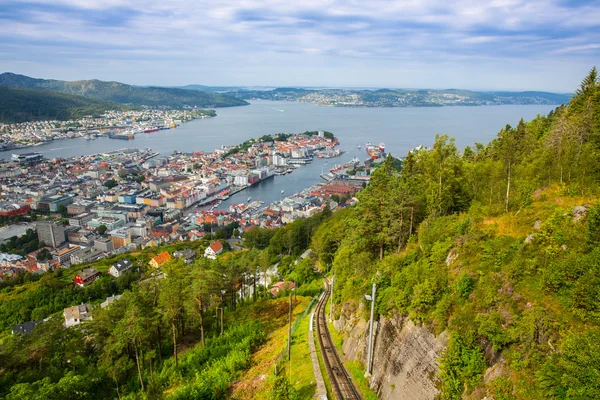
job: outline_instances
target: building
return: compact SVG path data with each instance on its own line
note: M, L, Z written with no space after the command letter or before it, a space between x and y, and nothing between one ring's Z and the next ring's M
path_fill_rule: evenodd
M43 158L42 154L38 152L33 152L29 153L17 154L12 154L12 160L21 163L23 163L41 161Z
M27 214L30 210L30 206L27 204L22 205L13 203L4 203L0 205L0 216L10 217Z
M47 221L36 221L36 228L39 242L42 242L46 245L51 247L56 248L65 243L65 234L64 227L61 222Z
M165 263L171 260L171 255L167 252L165 251L152 258L150 261L150 266L156 269L160 267Z
M105 308L111 304L115 301L122 297L122 295L116 295L108 297L107 297L105 301L100 304L101 308Z
M85 212L87 213L82 213L77 215L70 218L69 219L69 225L72 226L83 228L87 228L87 223L93 219L95 215Z
M279 282L274 284L272 288L271 287L270 292L275 298L279 294L286 291L287 290L294 290L295 286L294 282Z
M91 304L82 304L77 306L66 308L64 309L63 314L65 321L65 327L69 327L78 325L86 321L92 320L91 311Z
M86 247L79 250L79 251L75 252L70 255L70 265L74 265L92 262L99 258L103 252L93 247Z
M122 247L128 246L131 242L131 231L127 228L123 228L119 229L116 229L108 233L108 234L112 241L113 249L118 249Z
M43 322L43 320L40 320L36 321L32 321L24 323L19 325L13 326L12 330L12 334L28 334L32 333L35 327Z
M123 259L113 264L108 271L109 275L113 276L113 277L117 278L121 276L126 272L130 270L131 270L132 266L131 262L127 259Z
M53 260L60 264L62 268L63 267L68 268L71 264L71 256L80 250L80 246L76 245L70 245L70 246L57 250L53 256Z
M194 261L196 257L196 252L193 250L188 248L188 249L181 250L174 252L173 256L177 258L185 259L184 260L185 264L192 264Z
M212 259L216 259L216 256L222 253L223 249L223 247L220 241L216 241L206 248L204 255L207 258Z
M110 252L114 250L113 243L111 239L107 237L99 237L94 240L94 248L95 248L100 251L105 252Z
M100 276L100 273L94 268L87 268L82 271L75 276L74 281L79 286L83 287L90 284Z

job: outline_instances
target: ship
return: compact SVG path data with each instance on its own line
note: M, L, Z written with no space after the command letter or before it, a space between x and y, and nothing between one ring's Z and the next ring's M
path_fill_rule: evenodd
M145 133L149 133L156 132L160 129L156 127L152 127L147 129L146 130L145 128L143 132Z
M369 142L367 142L365 148L367 152L372 159L376 159L380 158L382 153L381 152L379 148L375 145L374 145Z
M385 146L384 142L381 142L378 147L378 149L382 152L380 153L385 153Z
M133 134L123 134L113 133L109 133L108 136L111 139L129 140L133 140L135 138Z

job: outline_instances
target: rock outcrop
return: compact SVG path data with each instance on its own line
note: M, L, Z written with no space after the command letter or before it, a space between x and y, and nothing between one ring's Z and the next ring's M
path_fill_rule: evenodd
M446 332L436 336L425 327L417 326L409 319L396 314L393 318L382 318L375 326L377 332L375 342L372 375L369 382L371 389L375 391L380 399L433 399L439 394L437 377L438 371L438 359L442 354L449 336ZM362 315L360 308L357 312L346 312L334 324L337 330L344 332L343 352L346 358L352 360L360 360L364 366L367 362L368 344L368 321L356 315Z

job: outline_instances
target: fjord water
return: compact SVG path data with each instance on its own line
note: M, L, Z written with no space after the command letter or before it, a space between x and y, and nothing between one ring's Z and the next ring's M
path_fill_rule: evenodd
M288 195L309 187L320 180L319 173L328 171L333 165L346 162L356 156L362 159L368 158L363 147L367 141L374 143L385 142L387 151L395 156L402 157L411 149L419 145L431 146L436 133L446 134L456 138L456 144L461 149L476 142L487 143L507 124L516 125L521 117L528 121L538 114L546 114L555 107L550 105L459 107L402 108L357 108L325 107L307 103L259 101L252 101L250 106L217 109L217 117L185 123L175 129L137 135L134 141L125 141L102 138L93 141L82 139L61 140L31 148L0 152L0 158L8 159L12 153L41 152L46 158L79 156L114 150L125 147L150 148L165 155L171 154L175 149L183 152L210 151L222 145L232 145L267 134L303 132L309 130L327 130L333 132L340 140L340 148L347 152L343 156L326 160L316 160L311 164L295 170L292 174L276 177L231 197L228 201L222 203L220 209L232 203L245 202L248 196L268 203L281 198L281 191Z

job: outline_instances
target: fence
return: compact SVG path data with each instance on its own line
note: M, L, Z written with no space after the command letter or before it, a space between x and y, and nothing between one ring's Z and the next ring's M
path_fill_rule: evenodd
M293 336L302 318L304 318L311 310L314 305L318 300L321 295L321 293L312 298L308 306L304 312L296 318L295 322L291 330L291 335ZM287 344L286 347L277 355L276 359L274 373L276 377L280 369L282 369L281 365L287 360Z

